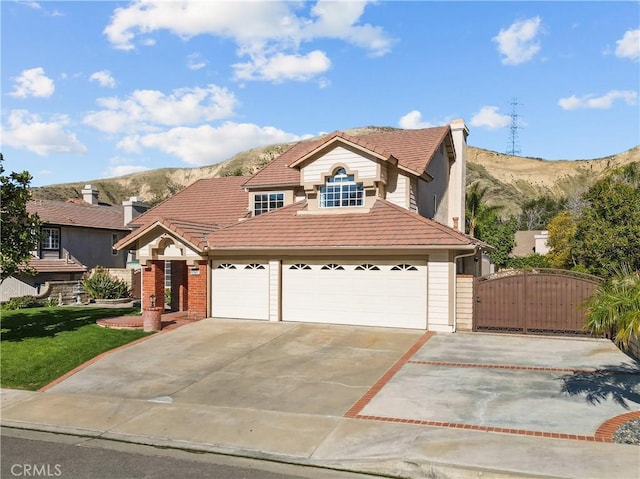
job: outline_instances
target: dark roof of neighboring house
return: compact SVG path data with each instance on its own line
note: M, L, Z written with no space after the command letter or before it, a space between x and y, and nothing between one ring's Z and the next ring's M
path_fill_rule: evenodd
M303 248L326 247L441 247L466 249L483 243L448 227L382 199L378 199L368 213L321 214L305 211L306 201L302 201L218 230L207 235L209 249L228 248Z
M87 267L70 259L45 259L33 258L29 261L29 265L39 273L83 273L88 271Z
M394 158L400 166L418 176L423 174L438 148L451 132L449 126L431 128L412 130L398 130L387 132L372 133L360 136L352 136L338 131L314 140L302 141L293 146L244 183L244 187L253 187L300 184L300 173L298 169L289 167L294 162L335 139L340 138L389 159Z
M180 221L220 226L232 224L248 216L248 193L241 187L248 177L229 177L200 179L163 202L137 217L130 223L143 229L160 220L170 218L179 219Z
M124 210L122 206L100 205L94 205L87 203L66 202L49 200L30 200L27 204L27 210L29 214L37 213L42 223L52 225L70 226L116 230L130 230L124 224Z

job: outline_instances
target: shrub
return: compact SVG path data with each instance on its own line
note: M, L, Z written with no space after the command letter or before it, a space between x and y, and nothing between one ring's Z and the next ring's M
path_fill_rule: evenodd
M90 276L85 276L82 281L83 289L94 299L115 299L126 298L130 296L130 292L128 284L124 281L113 277L109 274L108 270L99 266Z
M16 297L10 300L2 305L2 309L9 310L27 309L28 308L40 307L41 305L35 297L27 295L29 296Z
M507 263L507 267L516 269L535 268L549 268L550 266L548 259L544 256L537 253L534 253L527 256L521 257L512 257L508 259Z

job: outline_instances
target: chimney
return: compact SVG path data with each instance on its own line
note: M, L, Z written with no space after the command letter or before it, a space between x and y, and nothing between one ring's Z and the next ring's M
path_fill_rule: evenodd
M97 205L98 203L98 198L99 190L92 185L88 184L82 190L83 200L87 203Z
M125 226L129 223L136 217L143 213L148 209L148 205L140 201L137 196L133 196L128 200L122 202L124 210L124 224Z
M457 217L457 224L448 225L464 233L465 223L465 206L466 184L466 172L467 138L469 132L463 119L457 119L452 121L450 125L455 152L455 161L452 165L450 170L449 189L449 212L452 217Z

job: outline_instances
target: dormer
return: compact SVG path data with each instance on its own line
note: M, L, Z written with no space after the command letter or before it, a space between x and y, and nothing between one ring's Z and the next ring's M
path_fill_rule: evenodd
M382 154L368 150L341 137L337 136L291 163L288 167L300 169L300 183L304 189L307 201L307 210L322 213L344 213L365 212L369 210L376 198L383 198L388 175L387 162L396 160Z

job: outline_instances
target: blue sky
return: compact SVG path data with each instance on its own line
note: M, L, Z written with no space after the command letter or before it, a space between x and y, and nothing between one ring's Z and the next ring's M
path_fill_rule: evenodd
M557 159L590 159L622 152L640 143L640 4L636 2L413 2L171 1L98 2L0 1L2 20L1 139L6 171L30 171L33 186L91 180L165 167L194 167L221 162L242 151L265 144L293 141L331 131L369 125L417 128L441 125L462 117L471 131L468 144L504 153L509 147L512 100L517 99L518 146L523 156Z

